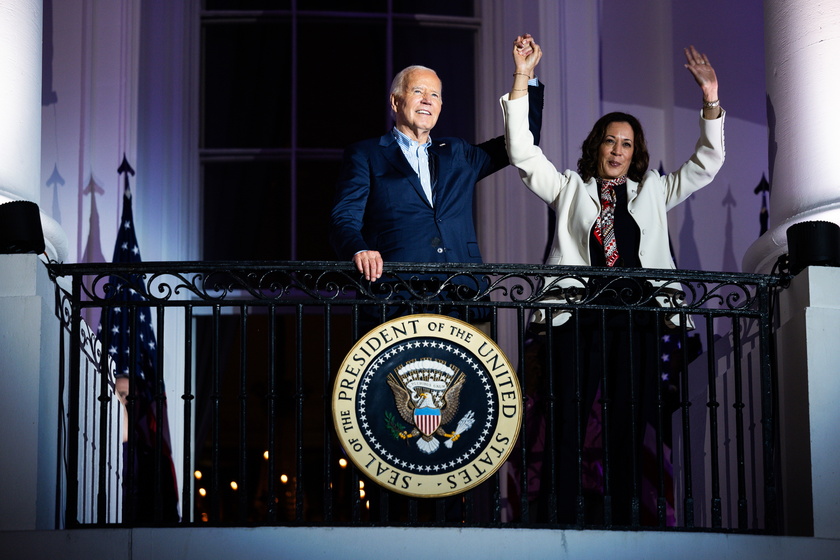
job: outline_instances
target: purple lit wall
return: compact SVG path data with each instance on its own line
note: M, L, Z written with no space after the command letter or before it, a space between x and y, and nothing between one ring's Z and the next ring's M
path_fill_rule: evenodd
M652 167L662 164L666 173L675 170L692 152L697 138L701 93L693 78L683 66L685 59L682 49L692 44L708 55L719 79L721 104L726 110L726 163L714 182L668 214L678 267L688 269L740 271L744 252L760 235L761 195L753 192L767 171L767 151L763 11L761 0L686 2L651 1L628 3L615 0L605 0L601 6L602 29L600 45L603 111L624 110L635 114L642 120L649 138Z
M696 140L701 95L683 65L682 47L692 43L709 54L721 80L721 103L726 109L727 162L715 182L669 214L674 249L681 269L738 270L745 251L758 237L762 198L753 191L767 171L767 130L765 110L763 10L761 0L725 1L666 0L578 2L496 0L482 3L478 68L500 67L498 71L477 71L478 140L501 133L501 117L496 100L509 86L510 33L529 30L550 48L538 74L547 80L545 147L559 167L574 167L574 153L597 114L617 109L634 113L642 120L650 140L651 164L673 171L690 155ZM45 40L54 54L45 71L57 99L42 106L41 208L59 220L70 241L69 261L79 261L91 230L91 181L105 191L97 199L103 255L110 257L120 208L118 165L125 151L136 170L135 218L144 260L189 260L201 257L200 181L196 162L198 53L197 2L128 1L107 4L45 1L45 11L53 18ZM545 230L531 226L545 209L530 199L513 171L485 189L494 198L478 211L484 222L483 251L491 262L538 262L545 244ZM371 96L382 98L381 84L371 84ZM65 183L50 181L57 169ZM583 18L584 28L570 22L573 17ZM505 215L492 215L495 207L505 208Z

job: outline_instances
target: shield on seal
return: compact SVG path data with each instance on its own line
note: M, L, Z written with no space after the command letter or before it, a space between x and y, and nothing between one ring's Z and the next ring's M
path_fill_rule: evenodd
M431 436L438 428L440 424L441 412L439 408L424 407L422 408L415 408L413 417L416 426L421 433L426 436Z

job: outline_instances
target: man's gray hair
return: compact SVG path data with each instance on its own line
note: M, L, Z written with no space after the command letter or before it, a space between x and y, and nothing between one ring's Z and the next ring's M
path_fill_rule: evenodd
M390 97L395 95L399 97L404 91L406 86L405 82L407 78L413 71L420 70L427 70L437 74L433 69L420 65L411 65L400 71L394 78L392 82L389 97L389 105L390 103Z

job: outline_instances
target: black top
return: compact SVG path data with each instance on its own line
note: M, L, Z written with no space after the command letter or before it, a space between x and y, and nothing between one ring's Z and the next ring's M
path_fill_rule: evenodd
M616 188L616 203L614 213L614 229L619 258L614 266L626 268L641 268L641 263L638 255L640 242L640 229L628 211L627 204L628 197L625 183ZM590 261L593 266L606 266L605 256L602 244L597 239L594 234L594 225L590 235Z

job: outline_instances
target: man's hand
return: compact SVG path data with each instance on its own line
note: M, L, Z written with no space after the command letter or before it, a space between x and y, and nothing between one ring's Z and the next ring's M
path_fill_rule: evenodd
M381 277L383 269L383 259L378 251L367 250L354 254L353 261L359 272L363 274L368 281L375 281Z
M530 34L524 34L515 38L514 43L513 54L516 71L527 75L529 79L533 79L535 75L534 71L541 58L542 54L541 49Z

